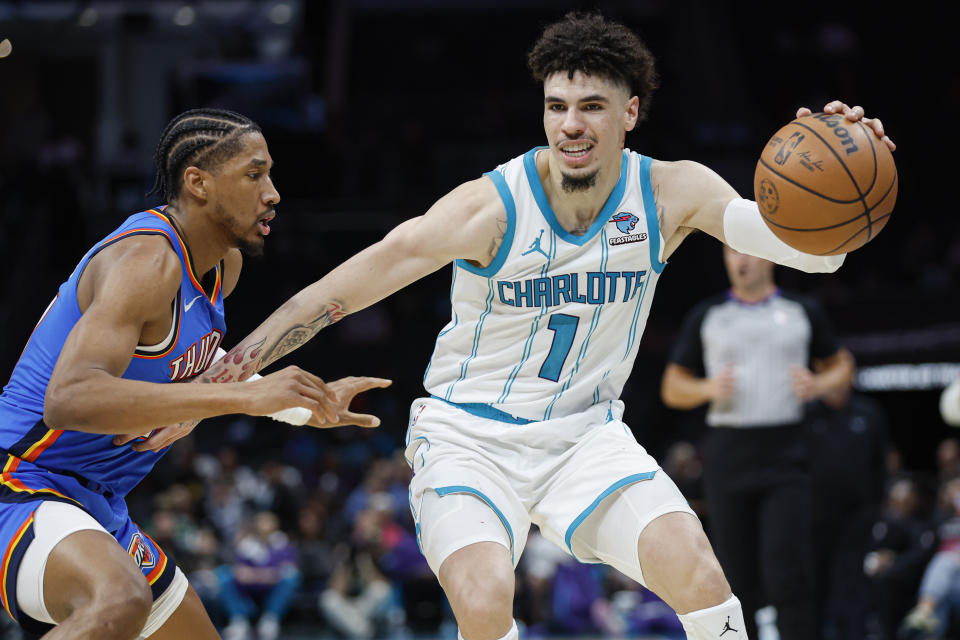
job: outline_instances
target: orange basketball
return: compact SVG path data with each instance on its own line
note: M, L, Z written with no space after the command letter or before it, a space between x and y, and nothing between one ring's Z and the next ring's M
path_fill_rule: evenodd
M754 187L756 200L767 226L785 243L802 252L820 255L845 253L861 247L875 236L887 223L895 204L898 188L898 175L891 152L868 127L859 122L852 122L837 114L817 113L794 120L779 130L765 146L755 171Z

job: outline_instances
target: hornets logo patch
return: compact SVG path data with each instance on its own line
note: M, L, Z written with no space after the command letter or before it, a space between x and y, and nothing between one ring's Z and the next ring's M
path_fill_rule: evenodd
M155 566L157 560L155 555L145 540L143 535L138 532L133 535L127 550L129 554L141 569L150 568Z

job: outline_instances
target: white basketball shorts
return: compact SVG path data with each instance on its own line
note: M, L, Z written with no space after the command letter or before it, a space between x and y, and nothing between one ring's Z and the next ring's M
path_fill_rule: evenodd
M611 556L631 556L637 569L616 567L642 583L636 556L637 538L648 523L663 514L678 511L694 514L680 492L620 419L618 407L606 404L594 406L581 413L541 422L509 421L511 417L450 403L434 397L418 399L412 403L405 456L414 473L410 488L410 501L421 548L435 574L449 554L472 543L483 541L500 542L509 548L514 566L519 562L531 523L536 523L545 537L582 562L610 562ZM631 529L623 531L623 550L596 549L596 536L590 516L605 511L611 501L607 497L630 501ZM472 516L480 502L458 499L445 502L462 513L448 519L441 506L446 496L470 496L490 507L502 528L485 526L493 518Z

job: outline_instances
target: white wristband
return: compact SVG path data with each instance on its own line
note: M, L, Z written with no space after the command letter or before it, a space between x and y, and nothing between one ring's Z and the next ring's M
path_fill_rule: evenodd
M308 409L303 407L294 407L283 410L267 415L271 419L297 426L301 426L307 423L312 416L312 412Z
M269 414L266 416L274 420L297 426L301 426L307 423L312 416L312 411L303 407L293 407ZM228 353L223 349L218 347L215 358L216 361L220 359ZM259 374L254 373L244 382L251 382L263 378Z
M833 273L843 264L846 254L826 256L819 256L803 253L791 247L778 238L769 228L763 220L757 205L754 201L737 198L729 202L723 213L723 228L725 243L733 250L769 260L778 264L794 268L809 273Z

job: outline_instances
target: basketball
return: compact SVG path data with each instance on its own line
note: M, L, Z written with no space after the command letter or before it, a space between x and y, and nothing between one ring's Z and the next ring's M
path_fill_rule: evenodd
M802 252L819 255L830 255L850 252L866 244L881 231L888 221L895 204L898 188L898 176L892 153L870 128L860 122L851 122L839 114L817 113L794 120L776 132L763 149L755 173L754 186L756 202L767 225L783 242Z

